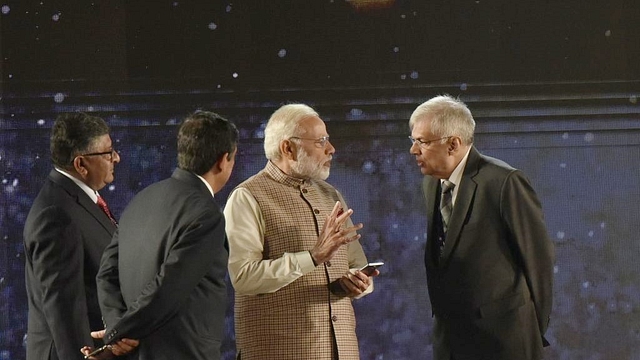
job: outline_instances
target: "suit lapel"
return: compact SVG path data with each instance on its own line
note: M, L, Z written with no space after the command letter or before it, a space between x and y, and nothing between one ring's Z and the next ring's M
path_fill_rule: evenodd
M92 200L82 189L71 180L57 171L56 170L52 170L49 175L49 179L61 187L71 196L76 199L77 203L83 208L101 224L110 235L113 235L116 228L107 216Z
M457 246L460 239L461 230L466 222L471 206L472 201L476 194L477 184L473 178L478 172L478 168L480 156L476 149L472 146L467 162L458 191L446 238L444 250L440 264L445 264L451 256L452 252Z
M433 240L432 238L434 223L434 214L436 201L438 194L439 180L430 176L425 176L423 182L423 193L425 198L427 209L427 229L428 239L425 251L425 261L432 267L438 266L437 265L433 251L434 246L432 244Z

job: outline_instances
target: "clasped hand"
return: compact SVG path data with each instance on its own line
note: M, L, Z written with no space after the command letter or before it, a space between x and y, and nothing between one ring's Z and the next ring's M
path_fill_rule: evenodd
M97 360L110 359L116 356L121 356L129 353L135 349L139 345L139 341L131 339L124 338L119 340L112 344L106 345L102 351L94 356L87 357L95 350L89 346L85 346L79 351L87 358L91 360ZM101 330L99 331L91 332L92 338L98 339L102 339L105 334L105 330Z

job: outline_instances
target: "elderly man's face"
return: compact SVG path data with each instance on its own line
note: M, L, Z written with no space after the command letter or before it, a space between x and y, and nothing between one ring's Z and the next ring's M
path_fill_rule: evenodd
M329 177L332 155L336 150L328 140L328 136L324 122L318 117L308 117L300 122L301 132L296 137L297 139L296 144L298 145L296 157L291 166L294 177L325 180Z
M452 137L442 138L434 135L430 129L430 121L423 119L416 122L413 127L411 133L411 137L415 139L410 149L410 153L415 156L417 164L420 168L422 175L430 175L436 178L443 179L447 179L456 167L455 159L449 154L450 138Z
M97 138L94 142L91 153L105 153L100 155L81 155L78 157L82 157L82 164L88 170L84 180L87 185L96 191L101 189L114 180L114 167L120 160L119 154L113 150L112 141L109 135L105 134Z

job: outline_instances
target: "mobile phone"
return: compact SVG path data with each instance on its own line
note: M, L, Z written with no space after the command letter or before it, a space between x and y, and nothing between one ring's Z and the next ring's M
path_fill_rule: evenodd
M89 359L93 357L95 357L107 350L109 349L109 345L105 345L96 349L90 353L84 356L84 359Z
M383 263L385 262L372 262L367 264L358 270L362 271L365 275L369 276L374 273L375 270L379 267L385 264Z

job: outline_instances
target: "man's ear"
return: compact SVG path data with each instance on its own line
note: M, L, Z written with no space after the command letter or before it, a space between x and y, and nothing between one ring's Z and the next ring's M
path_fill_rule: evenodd
M283 157L290 160L296 160L297 153L296 148L296 144L290 140L283 140L280 144L280 150Z
M76 156L74 159L72 164L74 169L82 178L82 179L86 179L88 175L88 170L84 163L84 158L81 156Z
M455 136L453 137L452 137L450 142L449 143L448 148L448 152L451 153L452 153L460 149L462 145L462 141L460 137Z
M216 171L216 172L220 172L224 171L227 167L232 166L232 165L234 158L233 159L234 154L228 153L224 153L218 160L215 164L214 167Z

